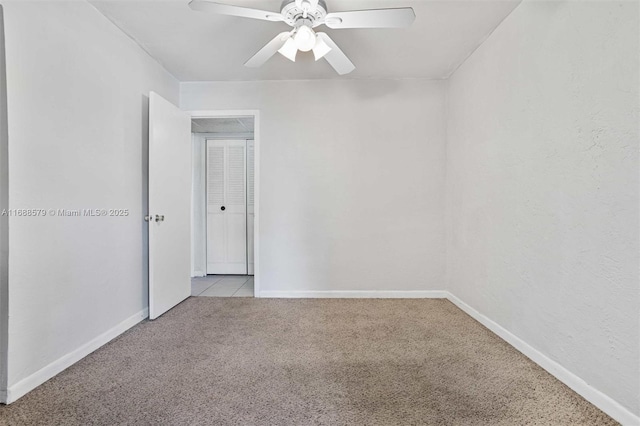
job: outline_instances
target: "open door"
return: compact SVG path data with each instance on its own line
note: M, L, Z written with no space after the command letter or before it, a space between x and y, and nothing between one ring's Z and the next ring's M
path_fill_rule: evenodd
M191 245L190 241L191 193L191 117L152 91L149 97L149 214L147 218L149 225L149 318L155 319L185 299L190 296Z

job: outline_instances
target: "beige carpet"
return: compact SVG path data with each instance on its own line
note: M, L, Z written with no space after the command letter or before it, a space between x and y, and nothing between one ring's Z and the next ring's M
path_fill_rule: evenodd
M0 406L0 423L12 425L50 424L213 425L398 425L436 424L451 425L607 425L616 423L446 300L287 300L191 298L154 322L146 321L9 406Z

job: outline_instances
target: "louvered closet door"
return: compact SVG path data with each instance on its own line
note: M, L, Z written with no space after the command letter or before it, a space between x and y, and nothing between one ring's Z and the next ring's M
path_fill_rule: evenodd
M246 203L246 142L235 140L222 141L216 140L207 140L207 274L247 274L247 226Z
M248 258L248 275L254 275L254 221L255 217L254 212L254 140L248 140L247 143L247 230L248 236L247 240L248 248L247 246Z

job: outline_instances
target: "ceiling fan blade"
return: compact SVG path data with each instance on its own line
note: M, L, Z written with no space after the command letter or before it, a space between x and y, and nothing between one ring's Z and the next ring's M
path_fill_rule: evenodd
M317 36L321 38L331 49L324 57L329 63L336 71L339 75L343 75L347 74L351 72L355 69L355 66L335 43L326 33L318 32Z
M336 12L327 14L325 18L325 25L330 28L334 29L357 28L402 28L409 27L415 19L415 14L412 8L408 7L406 8L376 9L356 11Z
M189 6L192 10L234 16L271 21L283 21L284 19L280 13L248 8L237 6L222 4L205 0L191 0Z
M244 64L246 67L255 68L262 66L262 65L283 47L286 42L290 37L290 32L283 32L279 34L266 45Z

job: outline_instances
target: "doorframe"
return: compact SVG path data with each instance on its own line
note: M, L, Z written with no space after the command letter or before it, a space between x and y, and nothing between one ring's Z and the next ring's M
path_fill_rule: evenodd
M193 118L220 118L246 116L253 116L254 120L254 298L260 297L260 281L259 244L260 236L259 229L260 183L260 149L261 145L260 136L260 111L256 109L248 110L206 110L186 111Z

